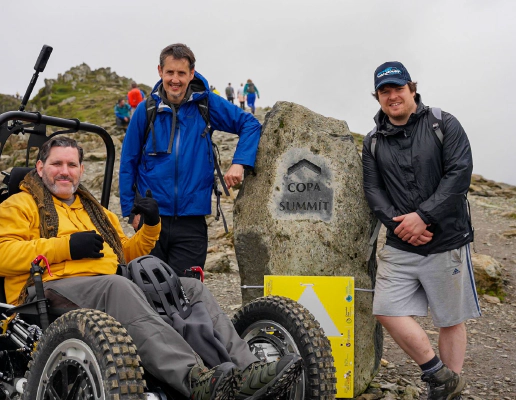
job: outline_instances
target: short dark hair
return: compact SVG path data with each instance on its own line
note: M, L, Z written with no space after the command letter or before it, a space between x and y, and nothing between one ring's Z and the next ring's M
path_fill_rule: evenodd
M63 136L61 137L56 137L51 139L44 143L40 149L38 159L45 163L50 153L51 148L56 147L69 147L76 148L78 151L80 164L82 164L84 155L83 148L79 146L76 140Z
M123 101L125 101L125 99L123 98L119 98L117 101L118 104Z
M160 60L159 60L161 68L163 68L167 57L172 56L175 60L185 59L189 62L189 66L190 70L194 69L196 60L194 54L189 47L184 44L177 43L168 46L163 49L160 54Z
M407 84L411 93L417 93L417 82L413 82L409 81ZM379 99L378 91L380 88L375 91L376 92L371 93L374 98L378 101ZM393 84L392 86L398 86ZM383 85L385 86L389 85L388 83L387 85Z

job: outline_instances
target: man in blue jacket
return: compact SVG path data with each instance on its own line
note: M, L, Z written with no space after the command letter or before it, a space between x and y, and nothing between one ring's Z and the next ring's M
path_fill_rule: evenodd
M146 102L140 103L132 118L123 142L119 176L121 205L123 216L129 216L137 193L145 193L149 188L159 205L162 227L160 237L152 254L162 259L175 269L179 276L184 276L184 271L193 266L204 266L207 252L207 228L205 216L211 213L211 195L214 183L214 159L210 135L205 133L207 125L199 110L207 96L210 122L213 129L239 135L239 141L230 167L223 178L228 188L242 182L244 168L253 168L261 132L261 125L253 116L211 92L205 78L195 70L195 55L185 44L172 44L161 51L158 69L160 79L150 94L156 102L156 116L153 126L144 144L145 132L148 124ZM138 215L133 222L133 226L138 225Z
M114 108L114 112L116 117L116 124L118 127L127 126L131 118L130 114L131 110L131 107L127 104L126 104L124 99L120 98Z
M467 340L464 320L480 316L470 256L469 244L473 239L466 197L470 183L473 165L470 145L465 131L453 115L443 112L439 122L433 122L433 111L424 105L406 68L400 62L387 62L377 68L374 76L375 90L373 94L382 107L375 117L376 127L364 140L363 153L363 170L365 194L370 207L387 229L387 243L379 253L373 308L373 313L397 343L420 367L423 373L422 380L427 383L429 400L448 400L458 398L465 385L465 379L460 375L464 361ZM434 324L439 330L439 358L435 353L425 332L412 316L427 316L429 307Z

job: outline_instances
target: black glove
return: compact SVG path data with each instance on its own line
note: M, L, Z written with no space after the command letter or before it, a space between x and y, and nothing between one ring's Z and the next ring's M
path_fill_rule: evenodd
M85 232L79 232L75 233L70 236L69 244L70 248L70 253L72 260L76 260L86 258L100 258L104 257L104 254L100 252L103 248L103 238L94 231L87 231Z
M157 225L160 221L159 210L158 204L156 200L152 198L152 194L150 190L146 190L146 197L140 198L134 205L130 213L137 214L142 214L144 221L145 225L153 226Z

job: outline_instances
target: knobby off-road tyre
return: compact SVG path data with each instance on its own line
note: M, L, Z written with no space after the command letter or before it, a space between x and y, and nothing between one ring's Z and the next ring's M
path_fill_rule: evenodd
M252 351L260 358L271 361L288 353L296 353L301 355L304 361L303 376L290 393L288 399L292 400L313 399L329 400L335 398L336 388L336 379L334 363L330 343L320 326L311 313L300 304L288 298L277 296L269 296L256 299L247 304L236 313L232 321L238 334L248 343Z
M124 400L143 399L145 383L139 357L136 352L136 348L126 330L113 318L98 310L81 309L68 312L52 323L44 333L33 355L33 360L29 362L29 369L25 376L27 380L22 400L74 399L79 400Z

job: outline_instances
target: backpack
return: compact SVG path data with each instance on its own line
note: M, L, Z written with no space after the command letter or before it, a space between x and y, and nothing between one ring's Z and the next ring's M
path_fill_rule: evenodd
M230 196L228 189L224 181L222 172L218 160L220 156L217 145L212 141L213 131L209 118L208 95L197 102L198 109L201 115L206 124L206 127L201 135L204 139L209 133L209 137L208 139L212 146L214 165L214 169L219 179L226 196ZM157 112L155 99L150 94L146 100L147 123L143 141L143 147L145 144L151 131L154 133L154 120L155 122ZM217 179L214 175L213 191L217 200L217 213L215 218L218 222L220 216L222 216L224 227L227 234L228 232L227 224L223 214L220 199L222 193L218 188Z
M246 84L248 85L247 89L247 93L254 93L256 92L255 88L254 83L250 83Z
M429 121L433 131L439 140L442 145L444 138L444 125L442 119L442 109L433 107L429 109L431 111L428 115ZM371 135L371 148L370 148L373 158L376 159L375 149L376 149L377 136L376 132L378 128L375 126L369 135Z
M142 93L139 88L134 88L129 91L127 96L129 104L132 108L136 108L137 105L143 100Z

